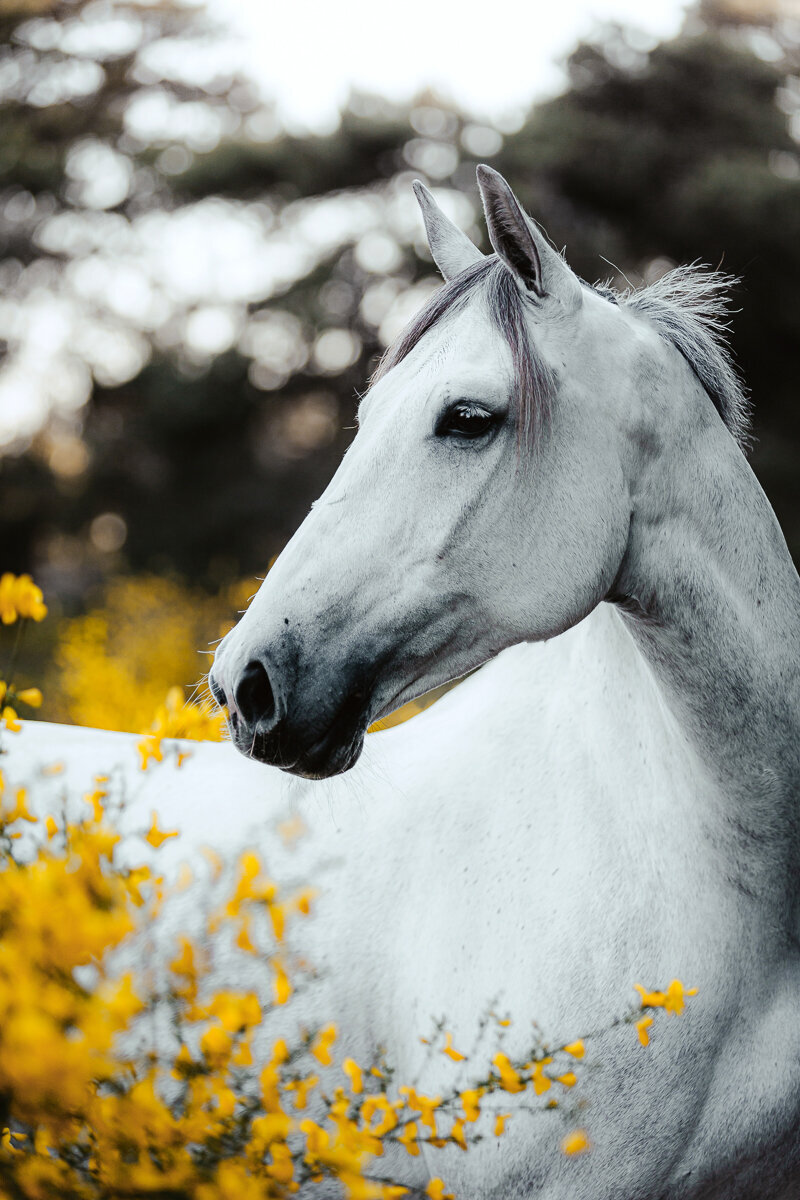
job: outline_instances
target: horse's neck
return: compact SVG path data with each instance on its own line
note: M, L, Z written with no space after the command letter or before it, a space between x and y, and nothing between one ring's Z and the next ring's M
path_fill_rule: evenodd
M463 824L471 830L483 856L495 824L525 859L564 852L590 874L599 865L624 891L627 871L640 887L642 863L668 889L674 884L715 897L700 906L707 920L732 887L757 925L765 922L782 938L792 926L796 850L793 806L798 787L796 675L799 583L773 513L742 456L726 437L663 504L663 518L636 521L623 576L631 614L604 603L573 629L544 644L514 647L500 656L411 724L378 736L368 759L384 778L404 781L403 821L409 820L415 796L423 797L420 823L438 822L438 835L450 844ZM389 756L379 767L381 746Z
M703 423L677 460L662 469L636 497L629 548L617 584L630 632L688 739L721 785L729 804L729 819L757 842L773 841L788 861L794 853L795 799L800 781L800 681L800 584L775 515L747 463L717 418Z

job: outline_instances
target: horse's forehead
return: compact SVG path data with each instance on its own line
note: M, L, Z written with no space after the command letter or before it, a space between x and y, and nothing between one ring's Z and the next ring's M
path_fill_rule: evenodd
M426 333L404 359L381 380L381 392L386 403L391 403L400 391L406 404L424 405L434 389L450 390L461 385L474 390L497 383L498 377L511 373L512 363L509 347L489 313L476 303L448 316Z

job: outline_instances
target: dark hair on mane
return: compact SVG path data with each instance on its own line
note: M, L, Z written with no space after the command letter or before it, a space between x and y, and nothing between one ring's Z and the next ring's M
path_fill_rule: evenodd
M634 311L651 321L661 335L681 353L714 403L726 425L744 451L749 447L749 401L726 340L729 327L730 290L738 279L696 264L674 268L648 287L618 293L607 284L594 284L594 290L611 302ZM465 269L436 292L382 358L373 377L373 384L407 356L425 335L447 313L457 312L478 289L484 290L492 318L510 348L515 376L515 397L519 419L519 444L534 447L547 424L556 383L554 373L541 359L530 339L525 319L525 301L511 273L497 256L491 255Z
M498 329L505 339L511 352L515 382L515 400L519 417L519 443L532 448L538 444L540 434L547 425L555 382L553 372L539 357L529 335L525 319L525 302L518 286L510 272L496 256L491 255L467 268L437 291L383 356L372 378L373 384L406 357L424 336L446 313L458 311L464 304L467 298L482 288L486 296L490 313Z

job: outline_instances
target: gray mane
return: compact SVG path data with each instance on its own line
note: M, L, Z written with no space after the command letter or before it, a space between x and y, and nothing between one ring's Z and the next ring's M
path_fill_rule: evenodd
M730 289L738 281L735 277L697 265L675 267L651 285L639 290L630 290L619 296L619 303L649 319L661 334L680 351L711 398L729 430L744 451L750 445L750 404L727 342L730 308Z

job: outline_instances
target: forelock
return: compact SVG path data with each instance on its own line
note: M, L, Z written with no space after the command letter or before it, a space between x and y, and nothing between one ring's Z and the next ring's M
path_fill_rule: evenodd
M513 276L496 255L490 255L466 269L441 287L413 319L395 342L386 351L371 380L373 384L406 358L426 334L448 314L458 313L471 297L479 295L485 300L491 319L509 347L512 358L520 443L532 448L536 446L548 420L555 383L552 372L537 354L528 329L525 314L525 301Z

